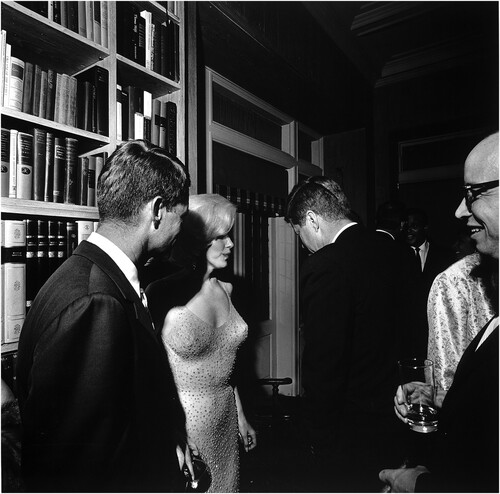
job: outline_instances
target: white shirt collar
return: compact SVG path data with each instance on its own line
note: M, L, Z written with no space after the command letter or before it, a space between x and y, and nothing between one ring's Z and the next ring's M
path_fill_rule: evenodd
M351 222L342 227L338 232L333 239L331 243L335 243L335 242L343 231L344 231L348 228L357 224L356 222Z
M92 232L86 240L98 247L110 256L129 281L139 297L141 297L140 290L140 286L137 268L130 258L118 247L110 240L96 232Z
M389 236L394 240L395 240L395 237L389 232L385 230L381 229L376 229L376 232L380 232L385 234Z

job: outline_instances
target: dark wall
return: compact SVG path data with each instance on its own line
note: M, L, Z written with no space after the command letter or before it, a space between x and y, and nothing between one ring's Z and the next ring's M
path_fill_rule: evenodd
M437 136L468 131L477 135L477 142L498 128L498 54L496 50L489 56L475 63L433 73L403 82L382 87L375 90L373 124L374 139L375 205L391 198L398 198L410 206L421 207L429 212L432 236L445 243L452 243L457 227L453 214L460 196L461 178L456 176L436 181L422 181L398 186L398 170L399 166L398 143L402 141L431 138ZM462 166L469 151L458 153L463 155L454 157L457 166Z

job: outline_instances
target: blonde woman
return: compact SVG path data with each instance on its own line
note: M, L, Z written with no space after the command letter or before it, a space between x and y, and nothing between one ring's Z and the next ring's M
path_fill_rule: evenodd
M172 252L172 260L182 268L176 275L152 283L146 290L154 321L162 321L161 336L167 352L181 401L186 414L186 426L189 437L198 453L207 464L212 475L212 483L208 492L237 492L239 483L239 458L238 435L246 452L256 447L256 433L246 419L237 388L231 382L237 350L247 337L248 327L231 302L232 285L218 280L214 275L215 271L226 267L232 249L234 245L229 235L234 223L236 208L231 202L216 193L190 196L188 213L184 217L182 227Z

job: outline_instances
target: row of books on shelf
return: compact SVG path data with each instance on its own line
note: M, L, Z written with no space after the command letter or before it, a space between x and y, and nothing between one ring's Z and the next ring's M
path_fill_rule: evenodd
M261 214L265 216L274 217L283 216L285 212L286 198L269 195L262 193L246 190L242 188L229 186L224 184L215 184L215 193L219 194L226 198L238 207L238 211L243 213L254 212Z
M177 155L177 105L171 101L163 101L159 99L152 99L151 93L134 86L125 86L117 85L117 139L124 141L131 139L147 139L152 143L167 150L173 155Z
M140 10L133 2L116 2L117 10L117 53L141 65L150 70L177 82L180 80L180 25L168 15L165 21L159 19L147 10Z
M74 138L61 136L41 128L33 128L31 133L16 130L1 128L1 196L20 199L91 206L96 206L96 187L97 179L104 164L107 154L103 153L89 156L78 156L78 140Z
M109 46L109 40L108 1L63 1L51 0L49 1L19 1L18 3L52 21L106 48Z
M14 343L18 341L26 315L29 310L36 295L54 271L71 255L78 244L87 238L97 227L97 222L85 220L73 221L62 221L39 219L1 220L2 256L1 273L2 295L2 322L1 343Z
M2 106L59 123L102 135L108 135L109 131L108 87L109 75L107 70L99 66L95 66L75 76L56 72L50 68L44 68L37 64L22 60L12 55L11 45L5 42L7 34L2 30L1 36L2 52L6 55L2 57L1 88L0 95Z

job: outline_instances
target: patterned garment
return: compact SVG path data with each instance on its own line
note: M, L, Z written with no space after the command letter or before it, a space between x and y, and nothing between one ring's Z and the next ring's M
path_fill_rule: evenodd
M161 337L166 347L181 401L186 414L186 425L189 436L195 442L203 459L211 470L212 482L209 492L237 492L239 485L239 456L237 412L233 388L230 383L238 348L247 337L248 329L247 325L235 309L228 296L230 308L228 319L224 324L216 328L198 317L186 307L176 307L168 313Z
M481 329L493 316L493 312L487 301L483 283L479 280L469 276L470 270L480 262L480 255L476 253L465 257L455 263L436 277L430 290L427 309L429 326L428 358L434 361L436 382L437 386L447 391L452 383L456 368L464 351L475 336Z

